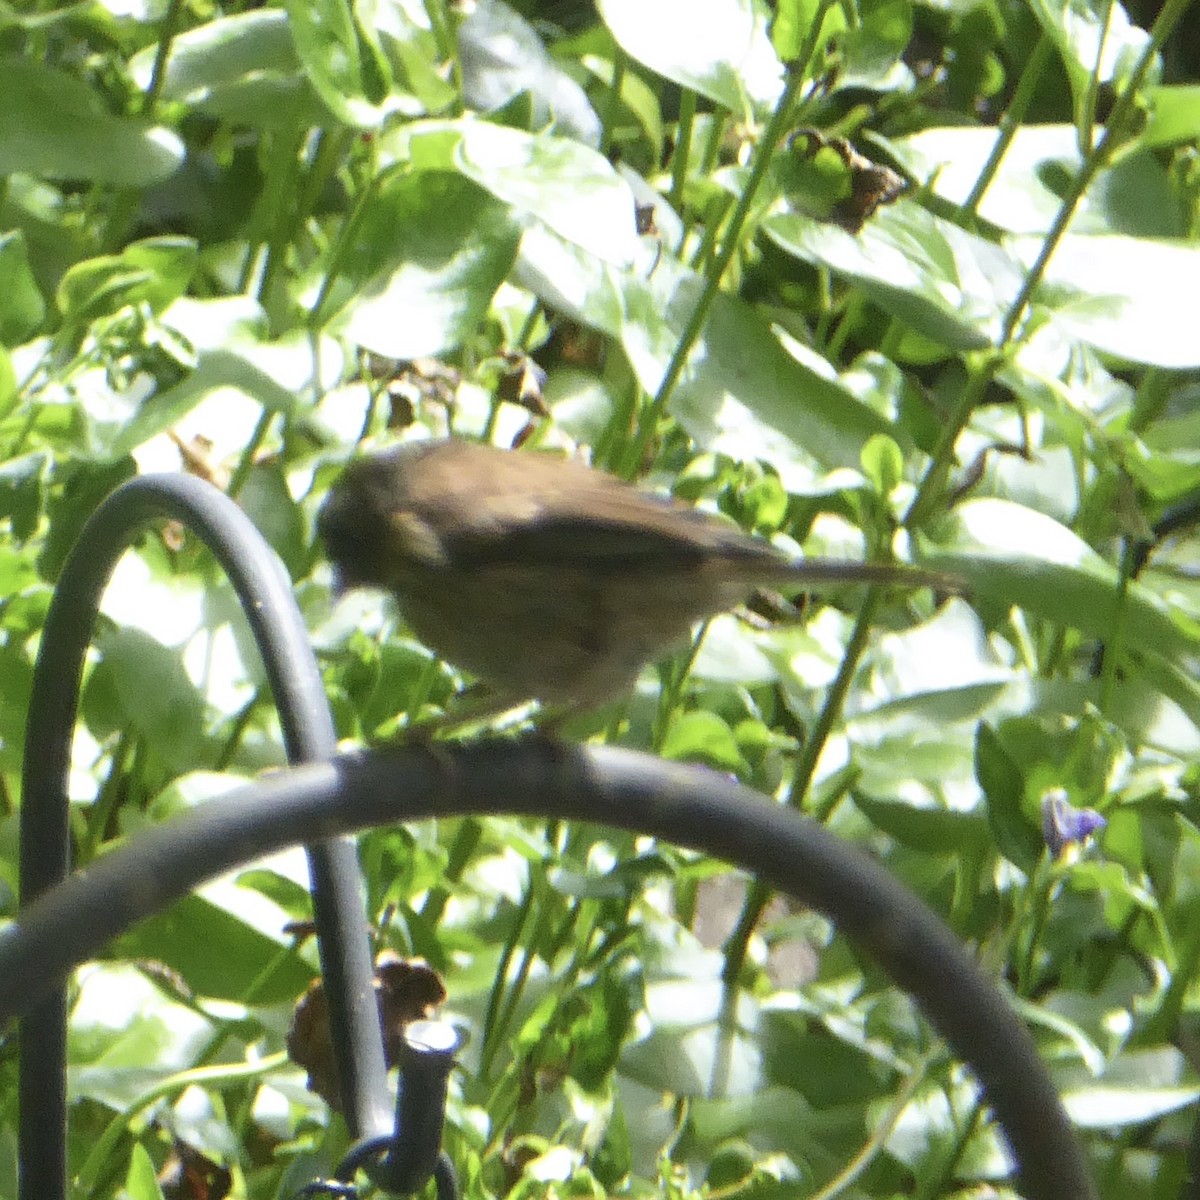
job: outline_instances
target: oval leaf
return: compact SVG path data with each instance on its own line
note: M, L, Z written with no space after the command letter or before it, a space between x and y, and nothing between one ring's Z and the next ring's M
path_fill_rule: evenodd
M738 114L752 104L766 109L774 105L782 89L782 68L766 30L766 23L753 0L598 0L599 12L621 47L634 58L675 83L691 89Z
M9 58L0 63L0 176L21 172L61 180L81 180L118 187L143 188L172 176L183 160L184 148L178 136L166 128L110 115L90 87L74 76L29 59Z
M1009 501L984 497L959 506L949 518L928 561L964 580L973 594L993 598L1101 639L1110 637L1116 625L1118 599L1117 572L1069 529L1047 516ZM1125 644L1158 655L1177 657L1200 652L1200 628L1185 615L1169 606L1141 584L1130 583L1122 617Z

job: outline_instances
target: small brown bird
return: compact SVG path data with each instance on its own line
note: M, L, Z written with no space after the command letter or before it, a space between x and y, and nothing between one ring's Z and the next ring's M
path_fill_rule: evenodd
M949 587L945 577L909 568L847 561L795 560L719 518L652 494L581 463L457 440L414 443L361 459L349 466L320 511L318 526L341 587L369 586L391 591L413 633L446 660L474 674L512 702L530 699L584 709L631 691L643 666L671 651L700 620L743 603L759 587L810 591L815 585L854 583Z

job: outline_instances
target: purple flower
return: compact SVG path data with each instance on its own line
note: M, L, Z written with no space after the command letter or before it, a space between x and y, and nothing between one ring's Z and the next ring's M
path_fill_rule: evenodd
M1092 809L1077 809L1070 804L1065 789L1055 788L1046 792L1041 803L1043 837L1053 856L1057 858L1071 844L1082 843L1094 833L1106 827L1107 821L1100 813Z

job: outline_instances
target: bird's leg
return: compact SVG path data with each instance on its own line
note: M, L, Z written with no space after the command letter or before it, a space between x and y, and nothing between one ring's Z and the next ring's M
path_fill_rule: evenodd
M484 732L493 732L529 717L535 702L495 693L485 688L473 687L457 694L450 707L436 714L407 721L400 715L377 728L370 740L373 746L422 744L452 736L477 735ZM511 713L513 720L502 723L497 719Z

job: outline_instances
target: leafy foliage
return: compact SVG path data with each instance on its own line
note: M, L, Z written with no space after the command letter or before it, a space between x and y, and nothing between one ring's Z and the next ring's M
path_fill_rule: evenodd
M56 570L98 499L137 471L187 468L235 494L288 567L320 651L340 732L357 740L451 704L457 677L405 634L402 615L372 596L332 604L311 528L330 481L358 446L432 431L574 449L812 553L909 557L961 575L965 597L828 594L771 629L725 616L618 709L578 719L571 729L729 771L876 853L969 941L1027 1018L1094 1158L1106 1198L1177 1194L1200 1081L1191 1059L1196 1014L1200 593L1195 574L1200 380L1200 89L1182 75L1184 0L1151 13L1095 2L832 0L473 0L306 0L278 5L95 1L0 9L0 767L4 806L0 893L15 908L15 808L32 659ZM474 1034L454 1085L447 1140L469 1196L734 1193L948 1197L1009 1176L975 1086L900 995L816 916L769 907L742 892L718 863L606 830L463 820L367 834L360 848L381 945L429 958ZM235 1196L285 1195L336 1161L346 1135L280 1055L290 1005L316 970L315 950L283 929L308 914L303 860L285 854L142 925L78 975L73 1006L71 1168L80 1196L153 1196L173 1139L231 1169ZM229 590L191 540L169 529L148 536L113 579L86 681L73 788L77 861L282 759L276 720ZM1042 820L1089 808L1108 822L1089 844L1050 854ZM0 1194L13 1194L13 1088L0 1086Z

